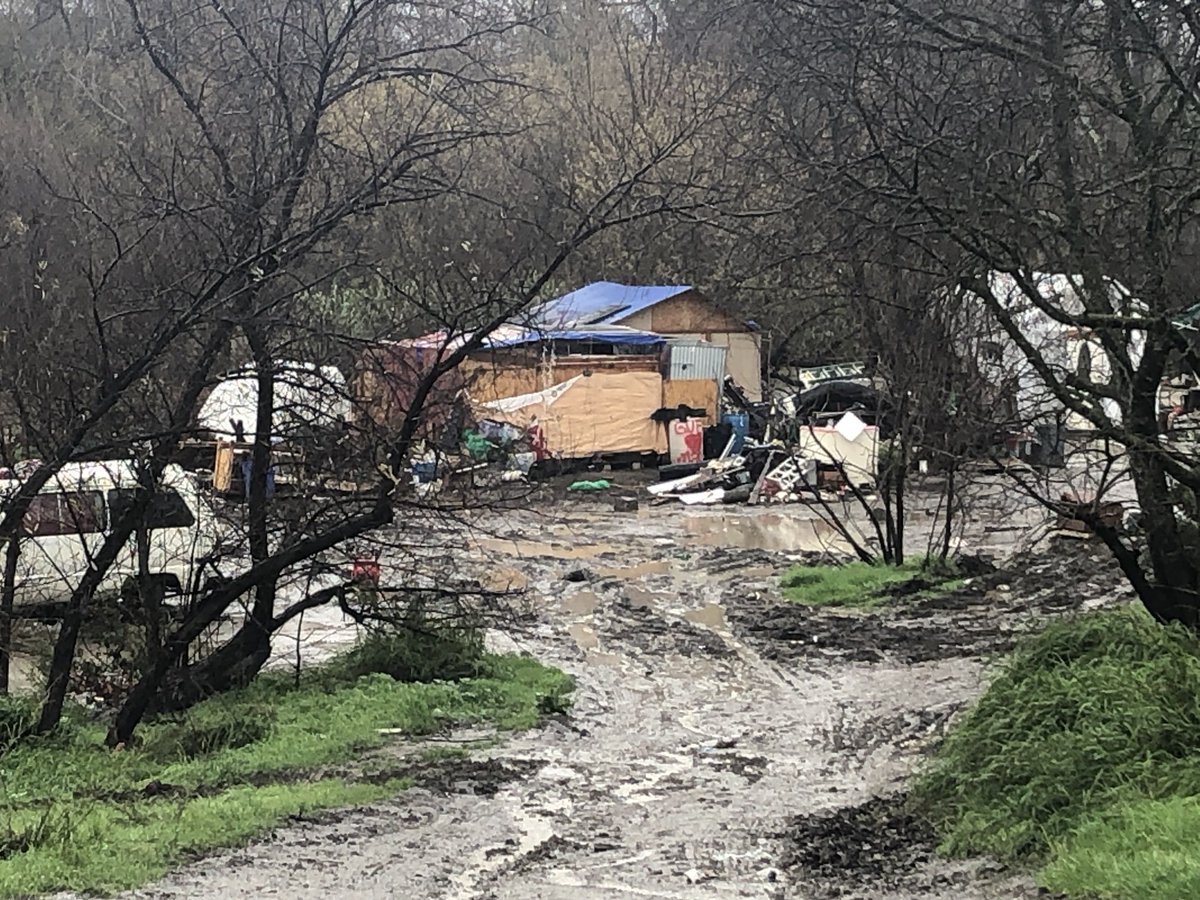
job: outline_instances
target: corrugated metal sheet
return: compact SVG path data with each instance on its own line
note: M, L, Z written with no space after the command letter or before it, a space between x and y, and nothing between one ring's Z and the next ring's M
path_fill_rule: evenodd
M670 346L670 360L669 379L674 380L724 380L727 348L704 342L672 342Z

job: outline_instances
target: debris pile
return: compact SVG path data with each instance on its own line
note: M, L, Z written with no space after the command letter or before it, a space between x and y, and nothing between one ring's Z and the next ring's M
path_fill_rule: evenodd
M732 453L732 438L722 454L706 463L683 467L665 467L659 471L666 479L648 487L647 491L661 502L676 499L687 505L795 502L815 498L818 489L837 490L844 485L845 467L837 464L822 467L818 459L777 442L770 444L747 441L740 454Z

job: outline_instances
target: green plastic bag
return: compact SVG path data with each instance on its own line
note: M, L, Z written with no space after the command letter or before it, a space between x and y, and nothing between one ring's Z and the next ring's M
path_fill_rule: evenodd
M612 486L609 481L601 479L602 480L590 481L583 480L572 483L568 488L568 491L587 492L593 492L606 490Z
M480 434L470 430L465 430L463 436L464 444L469 455L477 460L487 460L492 452L498 449L497 445L487 439Z

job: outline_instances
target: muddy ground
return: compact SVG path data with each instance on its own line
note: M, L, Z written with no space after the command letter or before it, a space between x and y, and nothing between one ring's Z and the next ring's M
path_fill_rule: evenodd
M935 857L932 834L901 805L905 782L956 712L977 695L987 663L1032 626L1085 605L1120 601L1123 596L1101 549L1078 541L1007 564L999 529L979 528L966 544L1000 561L1000 571L980 575L948 595L865 614L807 610L780 601L779 576L790 566L828 553L827 536L798 510L684 510L673 507L618 514L600 500L559 504L553 514L516 513L498 520L457 563L487 581L525 589L528 607L517 628L493 639L499 648L535 655L572 673L578 685L572 712L463 760L440 762L419 773L420 786L386 804L292 823L256 845L191 864L136 897L437 898L583 900L587 898L1017 898L1037 895L1029 879L982 862L950 863ZM352 635L338 620L319 616L308 619L304 640L328 651Z

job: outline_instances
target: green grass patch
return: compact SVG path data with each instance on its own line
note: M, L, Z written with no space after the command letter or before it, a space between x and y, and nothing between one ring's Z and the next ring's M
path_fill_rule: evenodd
M874 608L893 603L901 586L911 587L910 596L917 597L948 590L960 584L951 566L932 565L921 560L894 566L857 561L835 566L795 566L785 574L781 583L785 597L794 602L811 606Z
M547 710L566 707L573 685L568 676L525 657L483 656L475 663L473 676L454 681L407 683L379 673L351 677L345 665L312 672L297 686L291 676L265 675L244 689L216 697L181 715L145 726L138 746L115 752L103 748L104 727L75 719L50 738L19 743L0 756L0 898L61 890L104 892L136 886L162 874L170 865L215 848L244 843L287 817L326 808L370 802L397 790L396 784L382 786L330 778L330 767L344 766L364 752L396 738L379 730L398 729L407 736L428 735L455 724L490 723L501 729L531 728Z
M0 822L0 836L24 838L0 864L0 897L22 897L64 890L105 894L136 887L164 875L172 865L220 848L242 845L293 816L299 816L335 807L369 803L386 797L407 786L400 782L379 785L353 784L335 778L296 784L233 788L213 795L187 799L75 804L58 801L49 806L11 811Z
M1004 664L986 693L946 740L913 794L940 830L943 851L956 855L983 853L1008 861L1028 860L1046 864L1041 876L1047 886L1071 896L1117 898L1200 896L1200 695L1200 640L1184 628L1159 626L1137 608L1058 622L1013 654Z
M1164 800L1143 800L1120 804L1089 818L1066 839L1053 845L1053 857L1040 874L1040 882L1049 889L1073 897L1099 898L1107 900L1192 900L1200 896L1200 798L1193 796L1177 796Z

